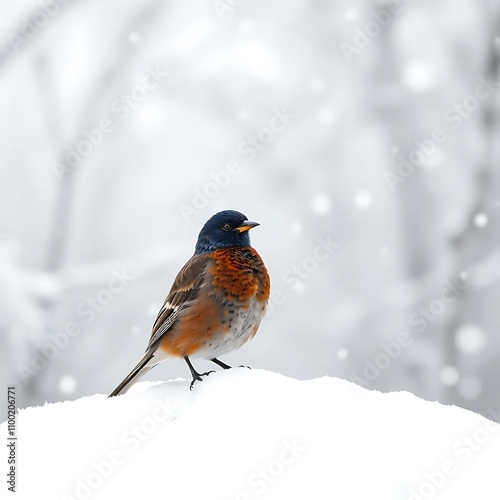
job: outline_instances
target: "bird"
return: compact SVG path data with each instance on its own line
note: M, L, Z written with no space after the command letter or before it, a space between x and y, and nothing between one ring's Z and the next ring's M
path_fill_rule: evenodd
M215 214L204 224L198 236L194 253L178 273L153 325L151 335L144 356L108 397L124 394L141 378L159 363L173 357L183 358L188 366L192 377L190 388L214 371L198 373L191 362L192 357L208 359L223 369L231 369L217 357L239 348L255 335L265 314L270 294L270 277L262 259L250 243L249 231L260 224L249 220L244 214L234 210L225 210Z

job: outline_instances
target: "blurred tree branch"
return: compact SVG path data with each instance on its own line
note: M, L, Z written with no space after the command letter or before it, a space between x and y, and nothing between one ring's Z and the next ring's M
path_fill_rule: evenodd
M160 18L160 12L168 5L160 0L154 0L140 7L137 12L132 13L127 24L116 38L114 46L108 49L109 59L103 66L104 70L100 74L100 78L95 82L82 107L83 113L79 126L75 128L77 135L69 144L64 144L58 156L60 162L64 163L67 146L75 147L81 138L79 134L82 129L95 127L97 122L103 117L98 114L108 103L109 95L113 93L132 63L139 47L135 44L130 45L126 42L130 33L139 30L144 34L144 38L152 31L149 26ZM68 173L61 178L55 200L47 248L45 254L44 271L53 273L61 269L66 248L71 228L74 194L79 176L79 170L84 167L85 159L75 170ZM46 56L42 54L35 60L39 79L42 102L49 97L51 101L48 107L49 112L58 109L56 95L45 92L49 86L47 82L48 60ZM46 331L51 331L55 326L55 305L50 298L41 302L42 306L46 311ZM36 392L36 387L46 373L45 370L40 376L31 379L31 384L26 387L27 391ZM49 128L53 134L62 129L54 117L49 117ZM34 349L38 351L40 346L33 345Z
M11 30L5 38L9 43L6 42L0 49L0 70L5 69L6 65L16 57L26 57L26 53L30 48L30 46L35 47L36 45L36 35L33 40L30 39L27 41L28 47L21 47L19 51L15 51L9 39L9 35L17 35L14 30ZM61 9L50 21L47 26L40 28L40 30L49 30L54 24L54 18L63 19L62 14L69 12L70 9L80 4L77 0L74 0L67 4L61 5ZM41 6L37 3L35 8L31 9L30 13L20 18L17 25L20 25L23 19L33 19L41 10Z
M469 269L481 257L480 253L483 246L479 244L488 236L488 228L478 228L475 222L476 215L483 212L488 213L488 204L494 180L494 173L500 161L498 147L500 135L499 110L500 97L496 95L482 103L481 114L481 121L487 142L483 156L479 161L475 177L475 197L468 214L462 231L451 239L450 245L454 259L454 270L450 279L464 272L468 273ZM460 366L460 356L455 343L456 331L465 320L471 309L467 305L471 297L471 290L470 285L464 292L453 304L453 309L448 321L443 328L443 366L454 366L462 373ZM484 9L485 25L490 25L490 37L489 54L487 60L486 75L498 81L500 74L500 55L499 48L495 42L500 38L500 5L496 2L491 2L487 0ZM443 386L442 401L455 404L460 397L456 385ZM484 248L492 248L487 244Z
M83 107L84 113L80 124L77 128L78 135L82 129L95 127L101 116L95 112L101 109L108 102L108 95L115 87L123 76L130 65L137 50L137 46L123 43L128 39L128 35L139 27L153 23L159 17L159 13L166 5L159 0L155 0L142 7L139 14L132 15L130 22L122 31L121 35L117 37L114 49L109 51L111 60L105 65L106 69L101 73L100 79L96 82ZM72 197L79 169L83 168L84 161L73 171L62 177L53 214L52 226L44 266L47 271L54 271L60 267L66 246L69 230L72 211ZM63 145L59 157L59 162L64 163L67 145ZM69 146L75 148L81 136L77 135ZM145 34L153 30L143 29Z

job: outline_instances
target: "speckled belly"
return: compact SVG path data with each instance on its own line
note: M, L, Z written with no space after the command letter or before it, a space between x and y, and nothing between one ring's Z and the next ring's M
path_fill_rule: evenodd
M244 344L254 336L259 326L265 311L265 304L259 304L256 300L251 300L247 308L234 308L229 304L225 305L227 313L222 321L222 329L204 342L204 343L194 355L194 357L200 357L210 359L240 348Z

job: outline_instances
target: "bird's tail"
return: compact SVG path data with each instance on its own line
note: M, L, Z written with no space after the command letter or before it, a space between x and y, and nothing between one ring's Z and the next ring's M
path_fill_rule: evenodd
M126 393L135 383L159 363L161 360L154 359L155 352L148 351L145 355L128 375L124 379L108 397L112 397Z

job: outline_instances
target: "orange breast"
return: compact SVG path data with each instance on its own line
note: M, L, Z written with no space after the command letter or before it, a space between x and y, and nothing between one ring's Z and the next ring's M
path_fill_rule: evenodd
M215 261L215 265L212 272L213 277L212 284L216 289L221 291L225 296L227 300L236 300L243 306L247 305L248 301L255 298L260 302L265 302L269 299L270 287L270 279L266 268L258 253L253 248L248 247L244 248L235 248L219 249L212 253Z
M178 320L161 340L160 347L167 355L176 357L191 356L210 342L210 340L231 331L231 320L235 308L248 309L254 301L262 305L262 315L269 297L270 289L270 280L266 269L260 257L254 249L250 248L235 249L218 249L209 257L213 260L207 265L207 276L196 299L180 312ZM252 337L259 327L257 322Z

